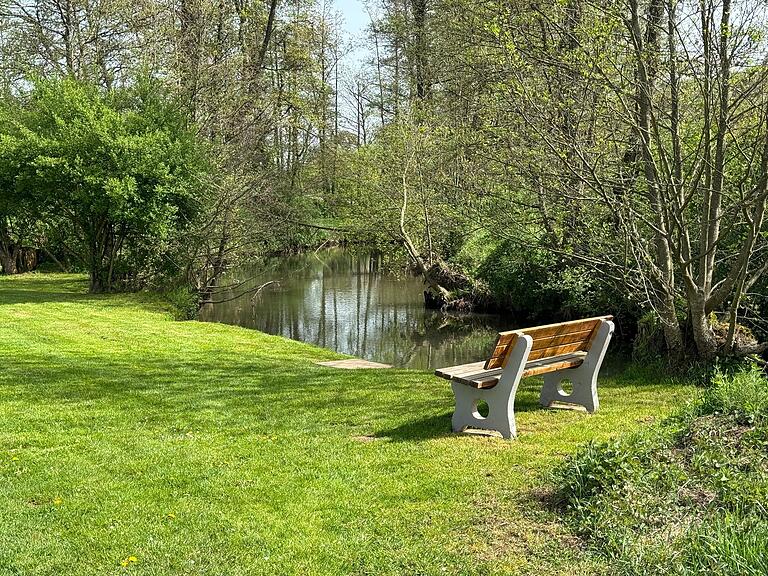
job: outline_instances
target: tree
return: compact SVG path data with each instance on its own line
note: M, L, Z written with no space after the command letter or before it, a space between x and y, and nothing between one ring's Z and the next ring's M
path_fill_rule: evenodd
M511 40L505 47L525 72L512 84L511 107L531 142L534 170L524 175L552 240L548 246L575 261L585 263L623 287L632 298L650 307L659 316L669 352L678 358L686 354L689 343L698 357L709 359L724 351L745 353L762 349L749 343L737 350L734 342L740 298L768 269L758 255L764 252L768 168L768 71L763 60L766 22L750 9L732 14L730 1L697 3L629 0L597 10L581 5L578 24L573 27L570 8L539 21L546 33L540 44L524 38L513 27L507 31ZM563 50L562 36L573 37L569 50ZM568 97L560 98L560 85L568 85ZM728 332L715 333L727 318ZM543 181L543 190L533 195Z
M389 122L411 115L429 133L440 134L441 146L420 149L418 167L399 161L413 191L415 174L426 170L432 212L441 211L440 227L465 231L464 242L480 229L499 246L515 250L517 259L537 261L540 249L552 254L545 260L585 277L592 289L617 296L617 305L650 311L659 318L668 350L675 357L694 355L708 359L719 353L761 351L754 342L735 342L744 295L765 278L768 131L768 69L764 57L768 42L768 19L757 3L748 2L732 8L730 1L625 0L592 4L578 0L533 6L513 1L504 5L451 0L423 3L386 0L373 27L382 102L399 102ZM406 100L398 85L402 70L415 88ZM379 145L392 146L384 130L375 135ZM390 193L389 208L394 214L401 202ZM445 243L443 256L460 253Z
M174 238L189 228L198 213L199 176L205 169L205 160L197 143L174 106L151 83L140 83L134 89L104 92L93 86L67 79L59 81L39 82L25 100L19 117L7 126L4 140L14 145L4 147L4 162L17 161L12 183L17 195L42 212L59 214L70 224L72 237L64 243L67 251L90 275L90 290L96 292L143 286L154 276L171 270L169 249Z
M4 134L0 134L0 270L5 274L15 274L28 271L34 268L37 262L37 254L34 248L34 233L37 227L37 214L30 204L29 199L18 193L14 180L20 165L24 160L21 156L17 141ZM16 108L5 102L0 108L0 125L8 125L15 116Z

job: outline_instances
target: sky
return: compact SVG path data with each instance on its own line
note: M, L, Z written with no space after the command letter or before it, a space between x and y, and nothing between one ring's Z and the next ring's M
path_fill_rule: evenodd
M344 43L351 43L352 51L345 57L347 67L353 67L358 63L365 60L368 56L368 51L362 41L364 32L369 23L369 15L366 8L361 0L332 0L335 10L342 16L343 22L343 29L345 33Z
M369 19L364 4L359 0L332 0L337 11L342 14L344 21L344 29L350 37L359 36L364 30L368 23Z

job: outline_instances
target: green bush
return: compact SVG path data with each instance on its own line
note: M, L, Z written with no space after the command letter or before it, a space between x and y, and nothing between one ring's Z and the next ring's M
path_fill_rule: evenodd
M568 522L586 539L597 553L609 558L619 574L768 574L768 419L768 381L759 370L753 368L732 373L717 370L709 388L692 404L658 425L631 436L605 443L587 445L556 470L552 479Z
M654 361L663 356L666 351L666 346L662 326L660 320L655 312L648 312L638 319L637 324L637 332L633 341L632 356L634 360L643 362Z
M487 255L477 271L478 278L487 283L495 299L502 308L511 312L517 320L531 322L565 319L617 312L623 305L620 299L609 293L604 286L598 286L592 274L578 266L573 266L545 250L532 248L524 251L509 243L502 243Z
M31 220L38 219L51 229L51 238L59 241L79 267L89 270L92 292L144 288L153 278L173 276L180 271L174 247L182 243L201 210L202 177L209 168L205 152L174 102L153 82L139 82L129 88L105 91L96 86L67 78L37 82L29 93L6 105L14 112L8 121L0 123L0 209L3 196L9 196L15 204L25 206Z
M162 296L173 308L174 315L177 320L192 320L197 318L199 311L199 294L187 286L180 286L163 292Z

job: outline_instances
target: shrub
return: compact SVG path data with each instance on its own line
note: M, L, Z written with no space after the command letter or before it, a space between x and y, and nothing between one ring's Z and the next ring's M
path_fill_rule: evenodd
M38 82L29 94L21 98L12 121L3 122L0 131L0 183L14 192L14 197L53 228L66 228L70 233L62 244L78 264L90 272L91 292L143 288L153 277L178 273L172 248L187 231L200 211L200 177L207 169L207 162L202 150L178 109L155 84L140 82L128 89L105 92L94 86L69 79Z
M168 303L172 306L175 318L178 320L192 320L197 318L199 311L199 294L186 286L180 286L163 292L163 296Z
M637 323L637 333L633 342L632 356L634 360L646 362L656 360L663 356L666 350L663 330L658 315L654 312L648 312L641 317Z

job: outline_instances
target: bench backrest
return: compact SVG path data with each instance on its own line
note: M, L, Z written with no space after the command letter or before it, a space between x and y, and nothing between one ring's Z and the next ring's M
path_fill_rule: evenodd
M602 320L612 320L612 315L591 318L510 331L500 333L494 349L490 357L483 367L487 370L505 367L510 354L520 336L527 335L533 339L531 351L528 357L528 361L538 360L571 353L588 351Z

